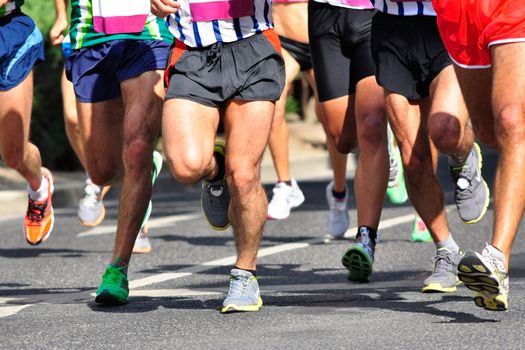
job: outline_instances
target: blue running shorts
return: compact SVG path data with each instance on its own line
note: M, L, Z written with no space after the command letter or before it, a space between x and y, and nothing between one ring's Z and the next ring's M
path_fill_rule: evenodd
M44 60L44 51L42 35L32 19L19 11L15 11L9 15L0 18L0 91L7 91L19 85L28 75L35 64Z
M101 102L121 97L120 83L148 71L165 69L170 47L170 44L160 40L114 40L72 51L66 63L66 76L73 84L76 97L81 102L88 103Z

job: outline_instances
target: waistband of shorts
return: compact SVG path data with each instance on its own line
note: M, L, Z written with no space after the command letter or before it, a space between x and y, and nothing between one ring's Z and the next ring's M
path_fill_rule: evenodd
M243 43L252 41L257 40L263 36L264 32L274 30L272 29L266 29L266 30L259 33L256 33L246 38L230 42L217 42L208 46L204 47L194 47L186 46L186 50L191 51L205 51L212 50L217 47L221 47L225 48L234 46ZM176 39L174 40L177 41L181 42L180 40ZM175 46L175 44L172 45Z
M16 9L12 12L9 14L5 16L0 17L0 22L7 21L15 17L19 16L24 15L20 8Z
M400 16L387 13L381 11L377 11L376 15L378 19L379 18L386 19L390 22L399 23L421 23L436 22L436 16L424 15Z

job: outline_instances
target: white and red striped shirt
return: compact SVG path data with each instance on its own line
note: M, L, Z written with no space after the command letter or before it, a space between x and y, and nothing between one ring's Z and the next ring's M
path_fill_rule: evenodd
M177 13L171 15L166 19L169 29L176 39L180 40L190 47L206 47L218 42L232 42L244 39L273 27L273 21L271 13L271 0L175 0L181 5ZM253 4L253 8L249 8L250 14L241 16L236 18L224 18L221 14L231 14L236 11L224 11L224 6L234 6L243 7L239 13L245 13L247 1Z

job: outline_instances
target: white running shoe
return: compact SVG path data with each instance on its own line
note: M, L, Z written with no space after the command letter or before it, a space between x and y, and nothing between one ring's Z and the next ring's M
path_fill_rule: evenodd
M140 230L135 242L133 249L133 253L146 254L151 252L152 251L152 247L148 237L148 231L146 226L145 226L140 229Z
M348 190L346 190L345 196L342 200L337 199L333 196L332 191L334 183L332 181L327 185L326 190L326 197L329 208L329 212L327 222L327 229L330 235L331 235L335 238L343 238L343 237L349 226L350 222L347 206L348 196Z
M100 187L92 182L88 175L86 178L86 183L84 189L84 197L79 201L78 218L83 226L92 227L99 225L103 220L105 216L105 208L102 201L104 196L109 190L109 186Z
M291 187L284 182L278 182L273 189L273 195L268 205L268 211L267 218L277 220L286 219L290 214L291 209L300 206L304 202L305 198L295 179L291 179L292 185Z

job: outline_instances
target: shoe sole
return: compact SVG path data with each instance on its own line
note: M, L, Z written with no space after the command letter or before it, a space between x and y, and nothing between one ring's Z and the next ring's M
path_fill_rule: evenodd
M51 202L51 211L50 209L51 217L51 223L50 228L46 234L39 240L35 242L30 241L27 237L27 235L25 231L25 224L23 228L24 237L27 243L34 246L38 245L43 242L46 241L52 232L54 227L54 210L52 204L52 199ZM49 179L49 191L51 196L53 195L54 191L54 178L52 174L47 168L44 168Z
M488 310L499 311L506 311L508 308L508 304L505 295L499 294L499 289L500 283L497 276L490 272L490 270L477 255L477 253L473 253L467 252L461 260L458 266L458 277L460 281L462 281L467 288L475 292L474 301L477 307L482 307Z
M152 247L150 246L142 248L133 248L132 253L139 254L146 254L151 253L152 249Z
M95 301L96 303L101 304L107 306L117 306L124 305L128 303L128 300L124 300L115 296L111 295L108 290L104 290L100 294L96 296Z
M260 296L256 305L251 305L241 306L233 304L229 304L223 307L220 312L223 314L239 312L255 312L260 310L263 304L263 302Z
M357 246L353 246L346 251L343 256L341 261L343 265L347 268L348 272L348 279L355 282L368 282L370 277L372 273L372 263L367 255L361 247Z
M457 280L456 285L451 287L445 287L438 283L431 283L422 287L421 292L424 293L451 293L456 291L457 289L457 285L461 283L459 282L461 281Z
M490 190L487 184L483 178L482 177L482 182L484 187L485 187L487 195L485 200L484 207L482 211L478 217L472 220L466 220L466 221L462 219L465 224L474 224L480 221L485 215L488 209L488 208L490 201ZM474 143L474 147L478 155L478 170L481 176L482 167L483 163L482 154L479 145L476 143Z

